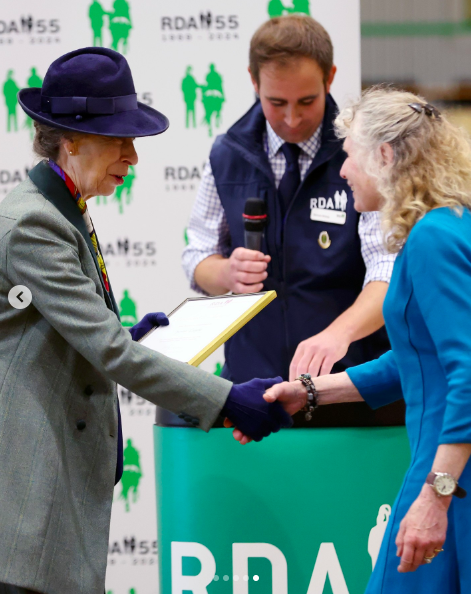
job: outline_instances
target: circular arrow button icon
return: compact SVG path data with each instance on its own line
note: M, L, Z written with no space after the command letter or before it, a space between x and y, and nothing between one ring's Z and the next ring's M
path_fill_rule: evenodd
M22 285L18 285L11 289L8 295L8 300L11 306L18 310L24 309L30 305L32 301L32 294L30 290L26 287Z

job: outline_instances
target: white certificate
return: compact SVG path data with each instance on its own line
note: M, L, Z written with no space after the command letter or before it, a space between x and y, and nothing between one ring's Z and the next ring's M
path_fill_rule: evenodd
M197 366L229 338L248 322L276 297L276 292L270 291L264 293L231 295L212 297L190 298L186 300L168 316L170 322L169 326L158 327L152 330L140 340L141 344L174 359Z

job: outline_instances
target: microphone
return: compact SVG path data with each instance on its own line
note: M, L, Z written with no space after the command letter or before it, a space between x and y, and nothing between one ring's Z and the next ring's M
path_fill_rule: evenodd
M248 198L245 204L243 216L245 235L245 247L252 250L261 251L262 240L264 235L264 229L267 223L267 219L266 204L264 200L259 198Z

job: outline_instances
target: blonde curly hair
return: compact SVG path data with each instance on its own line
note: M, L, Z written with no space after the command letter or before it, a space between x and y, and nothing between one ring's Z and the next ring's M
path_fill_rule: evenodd
M361 99L343 109L335 119L336 135L341 138L351 137L353 148L358 154L357 163L362 163L366 173L376 180L377 188L384 201L381 208L383 228L387 249L392 253L398 252L406 241L413 226L430 210L437 207L449 207L461 214L463 207L471 208L471 147L469 137L465 131L453 125L441 114L421 97L408 92L382 86L376 86L364 92ZM393 149L393 163L388 166L384 164L380 146L387 142Z

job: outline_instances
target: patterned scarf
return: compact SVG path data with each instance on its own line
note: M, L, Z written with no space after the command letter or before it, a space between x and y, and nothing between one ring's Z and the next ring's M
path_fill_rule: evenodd
M96 233L86 203L82 198L76 186L69 176L53 161L49 159L48 164L64 181L68 189L76 202L84 220L88 232L95 251L102 275L105 287L108 293L110 292L107 270L102 256L99 249Z

